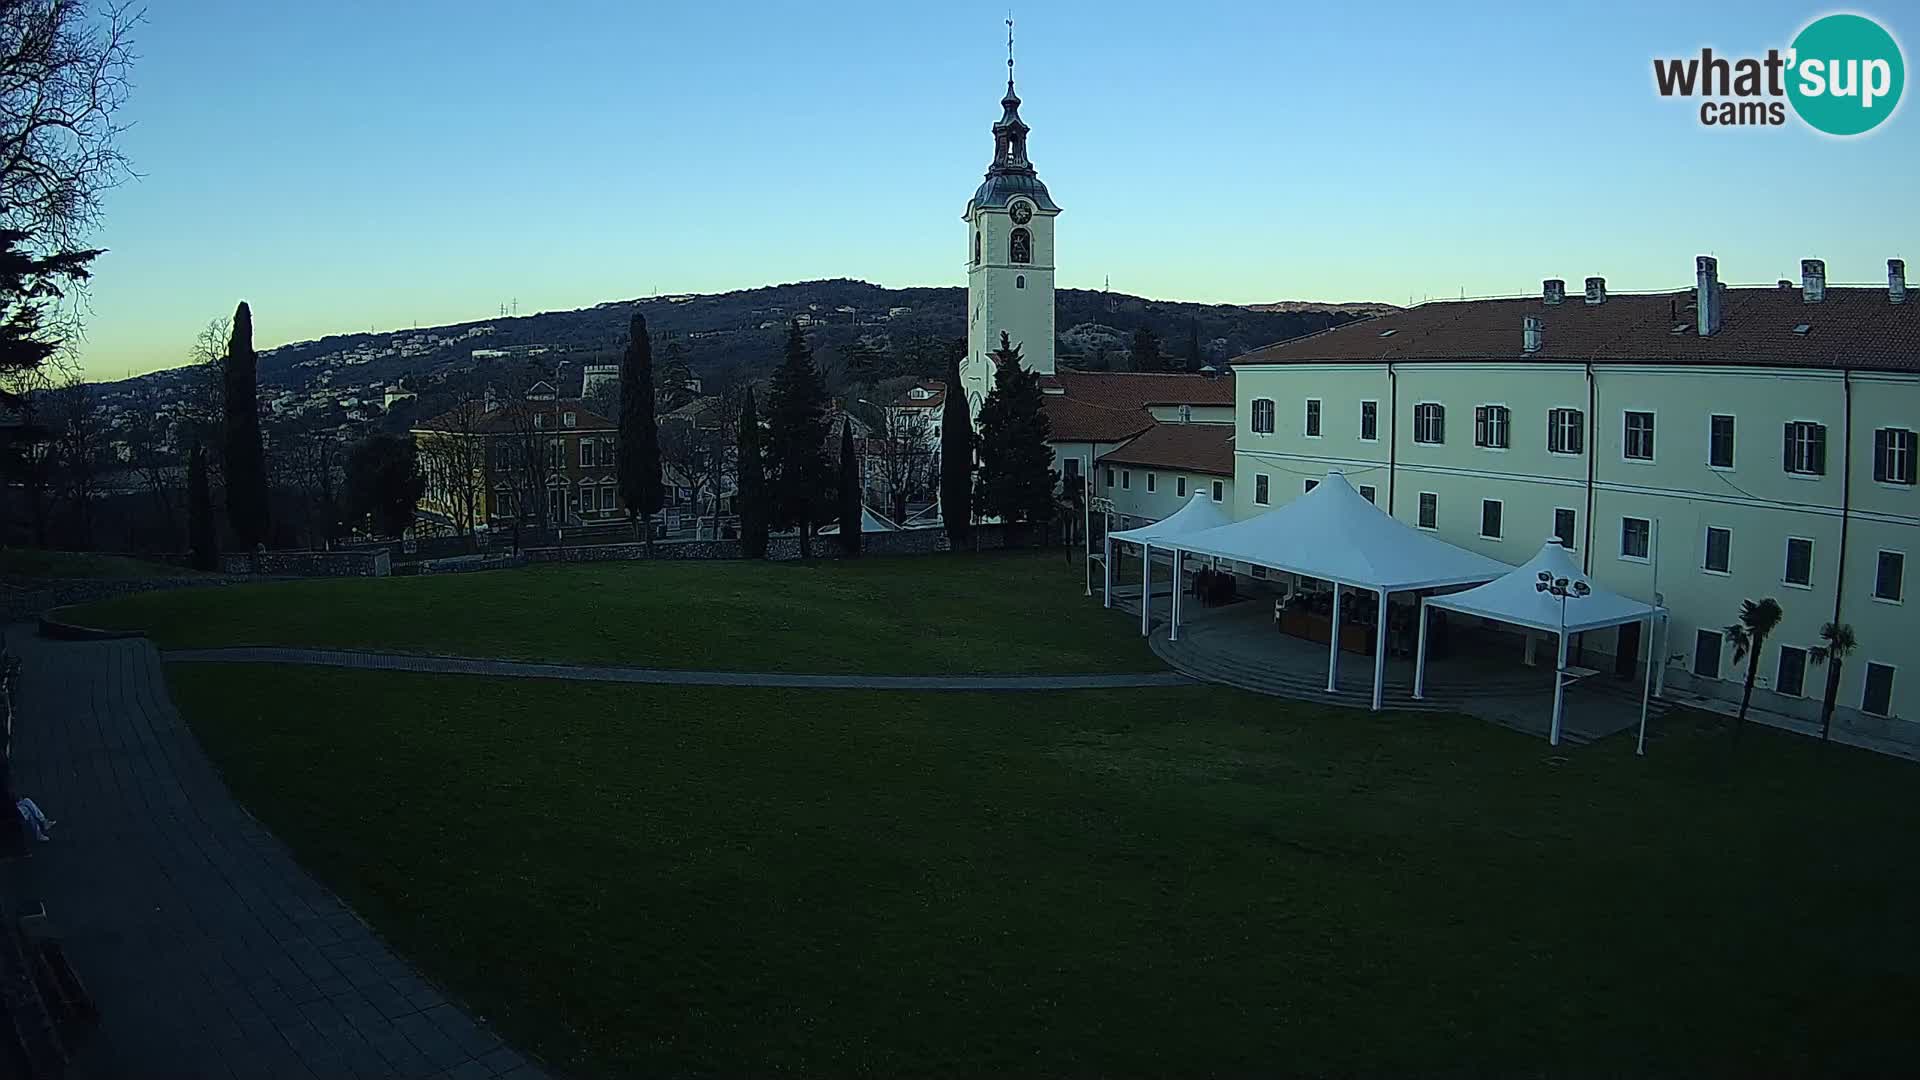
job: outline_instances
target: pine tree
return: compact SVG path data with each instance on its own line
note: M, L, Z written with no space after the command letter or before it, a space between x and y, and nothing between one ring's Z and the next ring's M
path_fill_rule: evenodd
M189 541L191 564L194 568L205 571L213 571L219 568L216 528L208 475L206 450L203 445L196 442L191 449L188 466L188 487Z
M974 449L974 430L960 375L960 359L965 350L964 343L949 350L941 427L940 499L943 522L951 547L957 551L969 542L972 517L972 480Z
M249 304L241 301L235 313L225 362L224 409L226 443L224 457L227 510L231 526L241 545L249 551L265 542L270 532L270 510L266 468L259 421L257 381L257 357L252 344L252 325Z
M636 310L631 317L629 341L622 360L617 469L618 488L631 524L644 518L647 555L652 556L653 517L664 505L652 366L651 343L644 316Z
M1020 347L1012 345L1003 331L1000 348L992 354L996 365L995 382L980 411L980 469L976 501L982 512L1013 523L1044 523L1052 519L1055 477L1051 469L1050 423L1045 413L1039 375L1023 366Z
M1189 330L1185 363L1185 370L1197 372L1205 365L1199 334L1199 330L1197 316L1189 319Z
M761 427L751 389L744 391L738 435L735 507L739 518L742 557L761 560L766 555L768 535L767 491L761 444Z
M1165 370L1165 363L1162 357L1159 339L1151 328L1143 325L1135 333L1132 339L1130 364L1133 372L1148 372Z
M798 529L801 558L810 557L812 533L827 511L834 479L826 451L826 394L809 345L796 320L790 324L784 359L772 377L767 453L770 495L770 524L774 529Z
M851 417L845 417L843 423L839 454L838 489L838 511L839 541L843 554L856 557L861 551L864 500L860 482L860 472L851 425Z

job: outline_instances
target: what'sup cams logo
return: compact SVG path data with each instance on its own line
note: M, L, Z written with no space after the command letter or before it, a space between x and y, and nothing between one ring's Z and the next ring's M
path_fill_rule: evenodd
M1904 86L1904 60L1899 45L1888 31L1871 19L1855 14L1834 14L1817 19L1801 30L1787 50L1769 49L1764 57L1731 58L1716 56L1711 48L1703 48L1697 57L1653 60L1654 83L1661 97L1701 98L1698 116L1702 125L1717 127L1785 125L1788 105L1809 126L1830 136L1856 136L1875 129L1896 111Z

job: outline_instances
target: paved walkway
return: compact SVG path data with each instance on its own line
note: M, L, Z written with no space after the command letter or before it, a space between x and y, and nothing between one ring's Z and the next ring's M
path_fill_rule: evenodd
M1016 676L882 676L751 672L725 672L560 664L408 654L273 647L233 647L167 651L166 660L290 664L430 673L446 673L580 681L699 686L946 691L1017 691L1131 688L1188 685L1193 681L1176 672Z
M533 1077L542 1075L389 950L344 904L299 868L285 847L237 805L168 700L157 652L146 640L52 643L17 625L6 630L8 645L24 662L15 754L18 786L58 821L53 840L0 870L12 902L43 900L52 925L103 1014L100 1027L74 1058L74 1077Z

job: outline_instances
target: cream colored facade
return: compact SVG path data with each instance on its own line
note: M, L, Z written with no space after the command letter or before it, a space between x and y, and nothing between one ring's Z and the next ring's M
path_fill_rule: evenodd
M1187 504L1194 492L1204 493L1226 513L1234 504L1234 477L1149 466L1102 463L1097 466L1094 493L1111 500L1116 518L1115 527L1121 529L1138 527L1170 516Z
M1842 714L1865 725L1883 721L1859 716L1870 664L1892 668L1891 723L1920 722L1920 640L1913 560L1920 556L1920 488L1874 480L1875 431L1920 427L1920 376L1783 368L1551 362L1412 362L1248 364L1237 367L1235 518L1244 518L1299 497L1307 481L1334 469L1375 490L1378 504L1412 526L1429 525L1444 540L1516 565L1525 562L1570 514L1573 551L1596 584L1632 597L1651 598L1656 554L1660 590L1671 613L1671 631L1662 647L1669 683L1737 699L1746 665L1735 666L1723 632L1746 599L1777 598L1786 618L1762 650L1755 698L1774 710L1815 717L1827 672L1808 663L1799 694L1779 693L1784 658L1789 682L1798 652L1820 646L1819 629L1830 619L1853 625L1861 646L1843 668L1838 700ZM1824 474L1800 475L1786 471L1785 428L1792 421L1825 426ZM1582 442L1577 452L1549 451L1549 411L1578 410ZM1476 408L1507 408L1507 447L1476 446ZM1905 569L1896 600L1875 597L1881 551L1900 554ZM1651 458L1626 454L1628 412L1653 416ZM1733 418L1733 463L1723 468L1709 461L1715 415ZM1623 518L1649 522L1658 539L1645 558L1623 548ZM1812 542L1807 584L1787 582L1789 540ZM1442 407L1442 442L1416 442L1416 409ZM1580 643L1591 665L1617 648L1612 630ZM1726 569L1707 566L1708 529L1725 530ZM1252 431L1254 402L1273 401L1273 432ZM1498 502L1498 536L1486 533L1483 502ZM1362 438L1362 402L1374 402L1374 438ZM1306 434L1307 401L1318 401L1320 435ZM1433 498L1434 520L1421 522L1422 494Z

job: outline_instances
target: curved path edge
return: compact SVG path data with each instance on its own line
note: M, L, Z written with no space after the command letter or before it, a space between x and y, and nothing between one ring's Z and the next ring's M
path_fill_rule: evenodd
M464 674L573 681L668 685L778 688L946 691L1012 691L1140 688L1191 685L1193 680L1177 671L1058 675L1000 676L912 676L710 671L571 664L393 653L258 646L168 650L162 654L167 661L285 664L442 674Z

